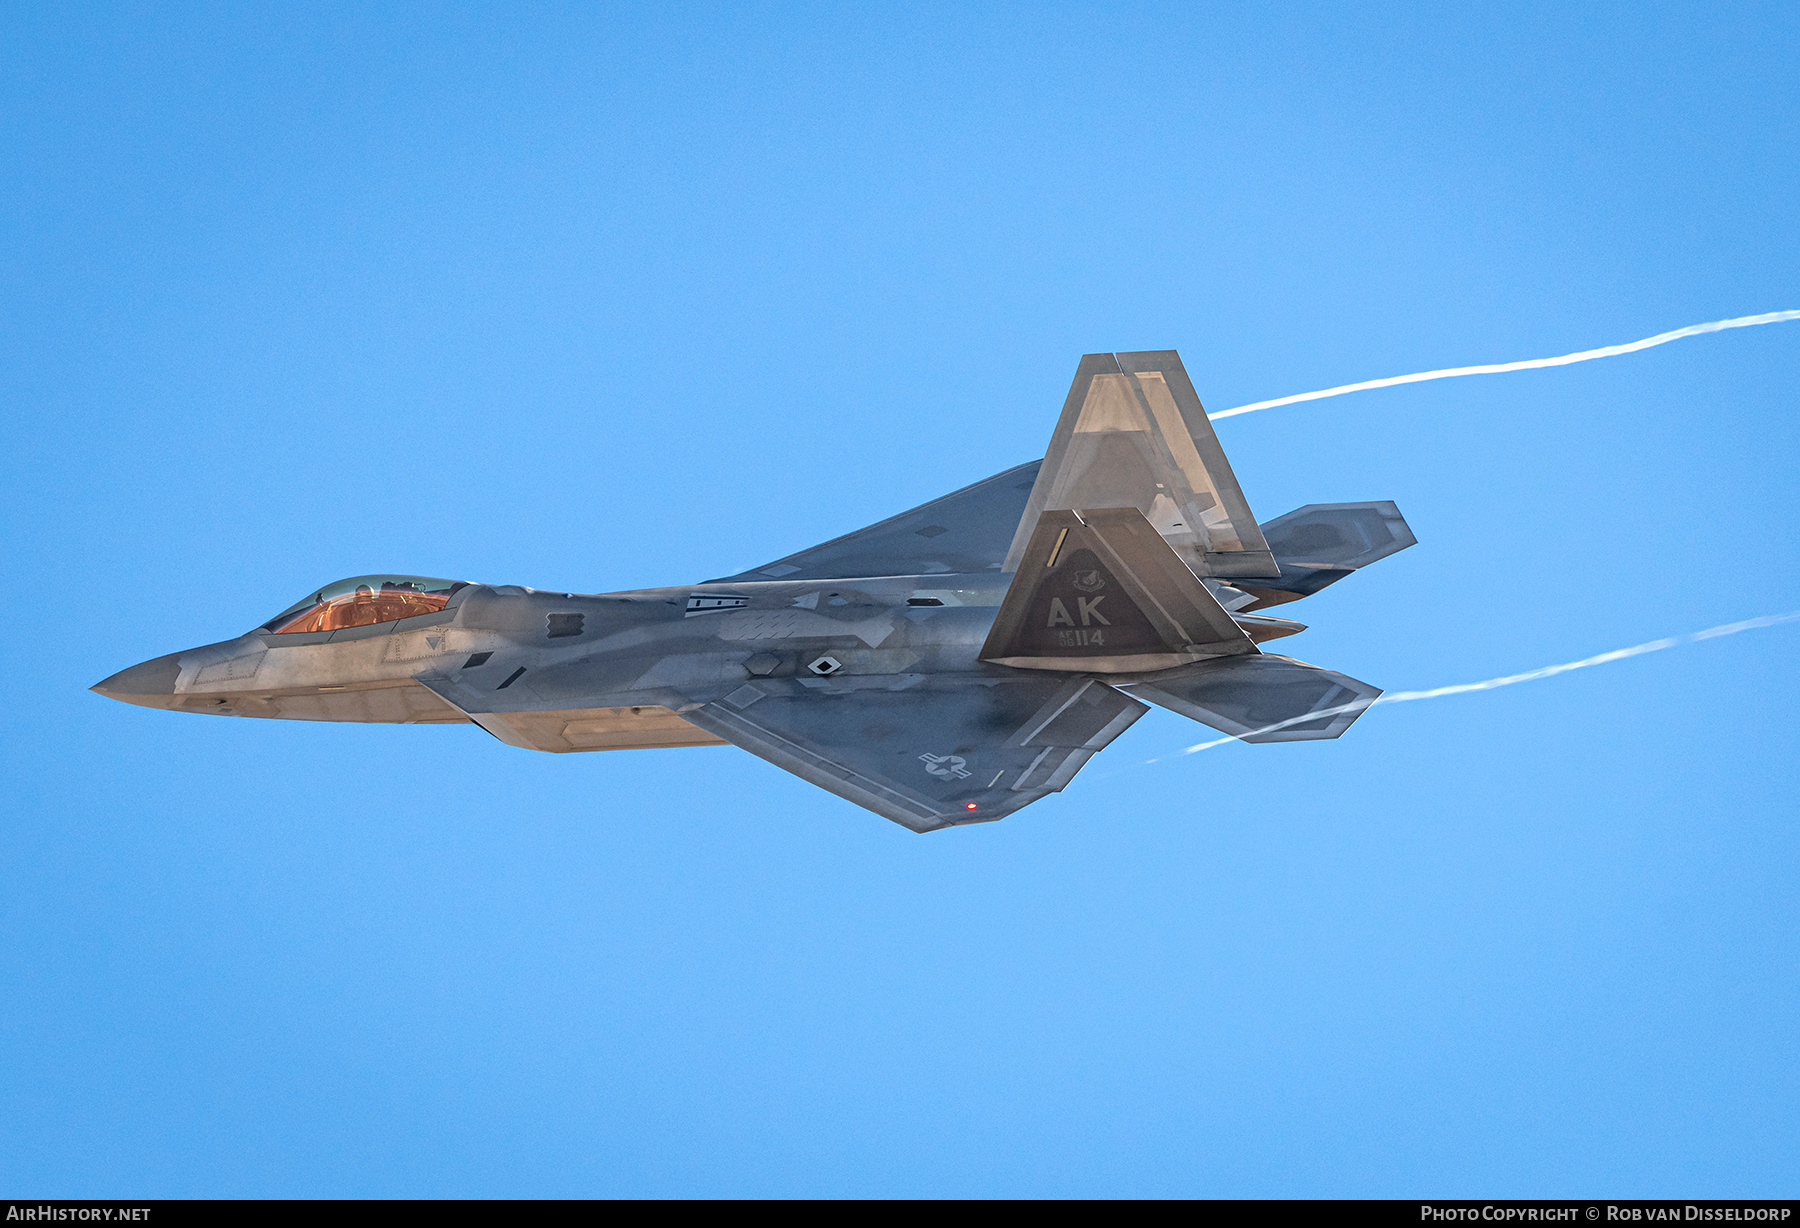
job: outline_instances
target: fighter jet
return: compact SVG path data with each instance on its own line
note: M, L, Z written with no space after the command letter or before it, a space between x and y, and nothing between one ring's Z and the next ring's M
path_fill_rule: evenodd
M550 753L731 744L918 833L1001 818L1058 790L1155 703L1248 743L1337 738L1381 692L1374 686L1260 647L1305 625L1262 612L1303 598L1416 541L1393 502L1309 505L1258 525L1176 351L1084 355L1045 456L868 527L747 571L681 587L584 594L400 575L360 576L323 586L244 635L133 665L91 689L142 706L239 717L478 726L508 745Z

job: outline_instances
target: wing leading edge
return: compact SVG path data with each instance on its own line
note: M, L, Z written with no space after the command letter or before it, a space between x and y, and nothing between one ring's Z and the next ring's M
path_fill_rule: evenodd
M1042 462L1033 460L872 525L764 565L707 583L777 580L849 579L891 575L962 574L1000 570Z

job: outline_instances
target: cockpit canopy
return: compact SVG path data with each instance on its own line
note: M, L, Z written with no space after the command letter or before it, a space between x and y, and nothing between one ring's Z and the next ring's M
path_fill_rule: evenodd
M445 579L397 575L377 575L348 578L327 586L288 608L264 625L262 629L278 633L317 632L372 625L442 611L453 594L467 583Z

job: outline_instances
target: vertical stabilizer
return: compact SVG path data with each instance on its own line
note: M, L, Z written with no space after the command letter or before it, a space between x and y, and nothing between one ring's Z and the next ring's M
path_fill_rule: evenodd
M980 659L1017 668L1119 674L1168 669L1211 657L1257 653L1254 642L1136 508L1125 508L1050 511L1040 517L981 652Z
M1226 577L1279 576L1279 571L1176 351L1084 355L1003 567L1016 572L1043 512L1134 506L1196 575Z

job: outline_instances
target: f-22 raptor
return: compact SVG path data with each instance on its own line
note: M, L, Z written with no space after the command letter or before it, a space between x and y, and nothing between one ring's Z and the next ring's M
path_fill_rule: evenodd
M1305 626L1262 611L1307 597L1355 570L1416 543L1393 502L1308 505L1259 526L1175 351L1084 355L1044 459L1017 467L876 524L742 573L679 587L585 595L399 575L355 577L323 587L243 636L142 662L92 688L119 701L185 712L325 721L476 725L511 746L554 752L731 744L916 832L999 819L1066 786L1083 765L1155 704L1252 743L1337 738L1381 691L1344 675L1261 649Z

